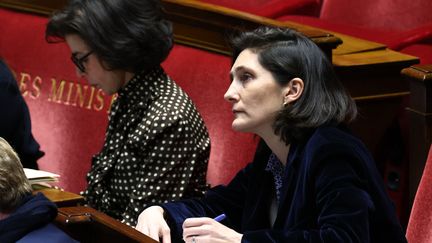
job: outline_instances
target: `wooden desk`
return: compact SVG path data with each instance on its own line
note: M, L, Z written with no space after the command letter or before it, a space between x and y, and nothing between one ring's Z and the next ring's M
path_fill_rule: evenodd
M60 189L48 188L40 187L34 191L34 193L38 193L39 192L43 193L46 197L55 203L59 207L67 207L80 205L84 203L84 198L80 195L69 192L58 190Z
M79 206L74 207L69 207L59 208L59 212L55 221L56 225L75 239L80 241L89 243L94 242L115 242L130 243L134 242L147 243L156 243L156 241L138 231L131 227L124 224L119 221L114 219L103 213L89 207Z

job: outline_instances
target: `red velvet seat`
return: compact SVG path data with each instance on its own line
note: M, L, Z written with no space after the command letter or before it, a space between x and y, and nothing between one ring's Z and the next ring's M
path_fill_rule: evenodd
M422 177L416 194L410 216L406 234L407 238L409 242L422 243L428 243L432 242L432 144L429 151L428 158L426 162Z
M75 68L70 59L70 52L65 44L47 44L44 38L44 34L47 17L0 8L0 49L0 53L14 71L31 114L34 135L46 155L38 161L41 169L61 174L60 186L69 191L77 193L85 188L86 184L85 176L90 167L92 155L99 151L103 142L111 98L89 86L85 80L79 80L75 74ZM209 130L212 146L207 181L213 185L228 182L240 168L252 159L257 142L252 135L235 133L231 128L232 115L230 106L222 97L229 84L228 74L231 62L229 57L179 45L175 46L167 61L163 65L166 70L191 97L196 104Z
M320 7L321 0L254 0L200 0L200 1L226 7L261 16L274 19L287 14L297 14L314 16L318 16Z
M287 15L279 17L278 20L285 21L292 21L325 29L385 44L390 48L405 53L420 57L422 63L432 63L432 15L429 13L432 8L432 2L428 0L420 0L407 2L403 0L373 0L357 1L335 0L324 0L320 12L319 17L315 17L296 15Z

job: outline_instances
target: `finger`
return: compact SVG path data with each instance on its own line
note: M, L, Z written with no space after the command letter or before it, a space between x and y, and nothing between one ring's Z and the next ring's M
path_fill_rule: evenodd
M162 237L162 242L165 243L171 243L171 240L169 232L168 234L164 233Z
M190 235L192 236L187 236L183 235L183 239L185 243L192 242L192 238L196 236Z
M148 236L149 236L153 239L157 241L159 241L159 239L160 235L158 230L157 229L157 228L152 227L149 229L149 233Z
M208 225L202 225L204 226L195 227L183 228L183 238L188 238L199 235L205 235L209 234L212 230Z
M148 227L146 227L143 223L139 222L138 223L135 228L137 230L141 232L146 235L149 235Z
M183 223L183 228L188 227L197 227L202 225L211 223L213 220L213 219L206 217L200 217L198 218L187 218Z
M164 243L169 242L171 242L170 234L171 236L171 234L169 226L166 224L162 227L161 232L162 235L159 237L161 237Z

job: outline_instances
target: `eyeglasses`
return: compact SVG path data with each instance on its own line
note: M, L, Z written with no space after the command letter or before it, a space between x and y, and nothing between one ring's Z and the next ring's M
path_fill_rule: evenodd
M80 71L80 72L85 73L85 66L83 64L87 57L93 53L93 51L89 51L88 53L79 58L76 57L76 53L72 54L71 57L72 62L73 62Z

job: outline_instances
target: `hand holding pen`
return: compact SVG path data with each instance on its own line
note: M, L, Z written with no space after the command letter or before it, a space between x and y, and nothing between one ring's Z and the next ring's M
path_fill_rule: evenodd
M205 217L195 218L189 218L184 221L183 226L183 240L187 243L195 243L218 242L241 242L242 234L241 234L222 224L218 222L220 222L227 218L225 214L221 214L216 217L212 218Z

